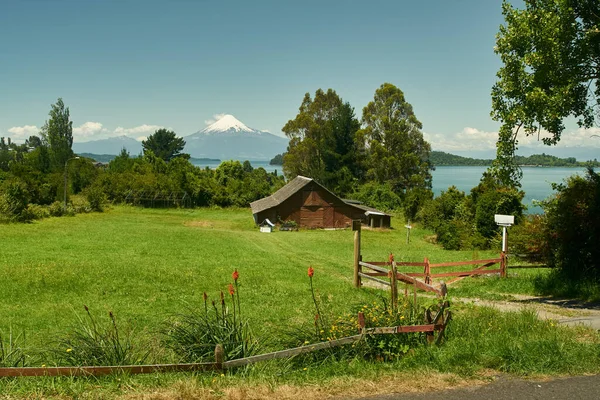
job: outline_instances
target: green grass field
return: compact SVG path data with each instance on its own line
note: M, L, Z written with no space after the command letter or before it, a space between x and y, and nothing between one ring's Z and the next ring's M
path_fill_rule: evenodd
M249 209L152 210L118 206L106 212L47 219L28 224L0 225L0 332L25 332L27 349L41 351L49 348L74 326L86 303L96 316L114 312L119 323L136 330L135 340L157 346L160 328L166 319L190 306L203 307L202 293L206 291L212 299L217 299L220 290L225 291L235 268L239 270L243 312L258 337L267 342L290 328L312 321L314 310L306 272L309 265L315 269L314 284L328 312L341 315L388 294L382 290L366 288L355 290L352 285L353 231L306 230L263 234L256 229ZM491 369L522 374L539 373L543 374L597 372L600 356L599 338L597 333L560 328L526 313L501 315L496 311L457 306L446 346L419 349L392 363L372 363L361 360L332 359L328 364L298 368L285 363L264 364L232 377L215 378L210 375L176 374L146 377L126 377L127 388L115 377L91 381L83 379L31 379L0 381L0 392L37 397L78 397L87 392L107 398L161 388L181 394L180 384L197 394L208 389L222 393L237 385L272 387L283 384L312 385L345 381L368 379L393 379L399 372L427 370L470 377L482 370ZM415 227L408 245L403 221L395 218L392 230L362 230L362 259L384 261L392 251L398 261L420 261L427 256L432 263L497 257L499 252L445 251L423 239L432 233ZM528 271L504 280L492 278L466 280L449 290L451 296L501 296L512 293L533 294L532 277L545 271ZM167 355L158 353L153 360L170 361Z
M346 230L260 233L255 227L249 210L149 210L127 207L116 207L109 212L48 219L30 224L0 225L0 236L3 248L0 257L0 321L1 329L25 330L31 343L37 346L68 328L85 304L95 311L113 311L119 319L130 321L140 328L152 330L169 315L180 311L187 302L201 304L204 290L213 298L231 282L231 272L237 267L241 276L243 306L255 328L278 326L311 318L312 306L306 271L310 265L316 270L315 285L334 311L346 310L349 303L360 303L373 297L372 291L357 291L352 288L353 232ZM407 246L404 229L383 231L362 231L362 247L364 260L386 260L389 252L394 252L397 260L422 260L425 255L433 261L469 260L473 252L446 252L422 240L423 231L414 228L411 243ZM496 256L491 252L478 254L483 257Z

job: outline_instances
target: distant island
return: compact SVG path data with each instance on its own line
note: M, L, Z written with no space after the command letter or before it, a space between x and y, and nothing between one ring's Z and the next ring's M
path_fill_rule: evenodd
M117 155L102 154L82 153L77 154L81 157L88 158L101 163L108 163L114 159ZM189 161L193 164L196 163L212 163L221 162L221 159L203 158L198 158L190 157ZM138 156L131 156L132 158L136 158Z
M285 153L281 154L277 154L275 157L270 160L269 165L279 165L279 166L283 165L283 157Z
M529 156L515 156L515 160L518 165L523 166L556 167L584 167L590 165L594 167L600 166L600 162L596 160L583 162L578 161L573 157L561 158L543 153ZM477 159L459 156L444 152L438 151L432 151L430 155L430 160L434 166L490 166L493 160L489 159Z

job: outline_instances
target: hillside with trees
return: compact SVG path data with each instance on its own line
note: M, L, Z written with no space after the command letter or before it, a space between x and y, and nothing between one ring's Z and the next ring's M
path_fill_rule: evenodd
M596 160L583 162L577 160L573 157L561 158L543 153L529 156L514 156L514 164L521 166L559 167L584 167L591 166L595 167L600 166L600 162ZM488 159L477 159L455 155L439 151L432 151L430 157L431 163L435 166L491 166L494 160Z

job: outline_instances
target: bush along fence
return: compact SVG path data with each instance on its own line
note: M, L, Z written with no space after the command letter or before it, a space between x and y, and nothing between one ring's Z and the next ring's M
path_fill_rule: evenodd
M314 324L319 342L310 344L306 340L304 345L282 350L255 355L250 351L227 348L228 342L213 344L209 355L204 349L202 355L196 355L196 359L203 362L194 362L170 364L130 365L114 365L18 367L0 367L0 377L69 376L98 376L118 373L135 374L147 374L190 371L205 372L229 370L263 361L294 357L300 355L339 347L351 344L355 345L364 344L365 348L374 343L378 352L385 346L384 356L377 352L378 359L388 355L395 356L404 354L409 350L410 336L406 336L406 340L402 340L401 335L411 335L423 333L424 337L420 335L416 337L419 343L438 344L444 339L444 332L451 319L450 304L444 297L436 300L429 307L419 308L415 300L411 305L407 296L399 308L397 295L392 294L390 307L377 314L366 305L345 323L349 330L344 331L346 336L337 338L333 335L322 341L325 326L323 321L327 319L322 313L319 298L315 293L313 285L314 268L309 267L308 272L312 297L316 311ZM186 319L193 317L200 321L196 324L191 324L184 319L174 324L180 329L174 332L169 330L170 340L179 340L179 349L185 354L190 355L199 348L205 348L210 345L205 336L201 338L194 329L211 330L210 341L219 336L222 340L231 340L233 336L245 331L246 324L241 319L241 308L237 281L240 274L236 270L232 275L235 283L228 286L234 313L230 315L226 305L225 297L221 291L221 309L213 300L211 308L206 294L204 294L204 309L186 315ZM94 320L86 307L94 331L102 331L98 322ZM117 323L111 312L111 327L117 333ZM213 334L222 330L228 330L226 337ZM391 326L373 326L378 320ZM218 327L207 327L206 322L223 325ZM241 339L247 343L253 340L245 335ZM69 349L73 354L77 352L77 348ZM189 341L193 336L197 342ZM351 335L353 329L357 334ZM383 315L387 317L377 319Z
M362 285L362 279L365 278L387 286L391 286L392 293L397 292L397 285L398 281L411 285L418 289L435 293L439 296L446 296L442 289L445 285L453 283L470 276L499 273L501 277L506 277L507 262L506 254L502 251L499 258L430 264L428 257L422 262L395 262L393 254L389 256L388 261L363 261L360 246L360 227L354 233L354 286L359 289ZM432 269L439 268L460 267L472 265L473 269L459 271L432 273ZM407 272L399 272L397 267L423 267L423 273ZM434 285L433 278L446 278L452 276L451 280ZM497 264L499 268L493 269L487 269ZM388 277L390 281L379 278ZM363 268L369 270L363 272ZM423 278L422 281L416 278Z

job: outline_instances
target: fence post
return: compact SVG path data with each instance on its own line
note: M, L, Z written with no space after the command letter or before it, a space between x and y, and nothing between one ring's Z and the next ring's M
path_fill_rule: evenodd
M224 355L224 349L222 344L217 344L215 348L215 352L214 352L216 368L217 370L221 370L223 369Z
M506 276L507 261L506 260L506 254L503 250L501 253L501 272L500 274L502 278L505 278Z
M358 312L358 325L359 333L363 334L365 331L366 324L365 321L364 313L362 312Z
M424 279L426 284L431 284L430 267L429 261L427 257L425 257L424 260L424 269L425 279Z
M397 309L398 299L397 275L397 265L395 261L392 261L391 271L391 295L392 309L395 313Z
M359 274L362 270L362 268L360 265L360 261L362 260L361 255L360 245L361 245L360 241L361 237L361 221L359 220L354 221L352 226L354 233L354 284L355 288L360 288L362 283L361 282L361 278Z

